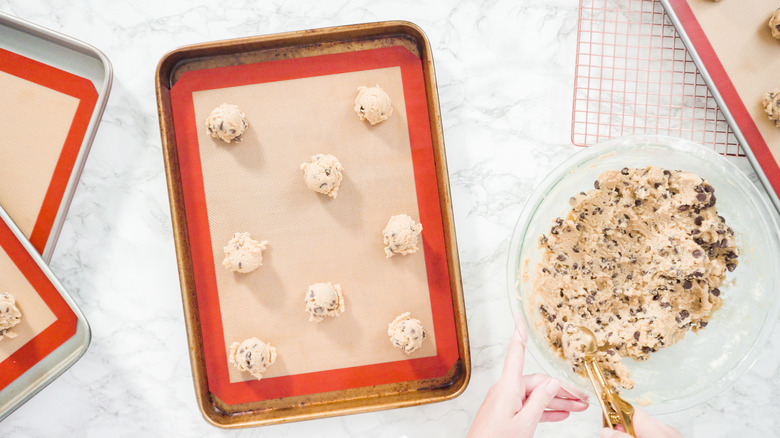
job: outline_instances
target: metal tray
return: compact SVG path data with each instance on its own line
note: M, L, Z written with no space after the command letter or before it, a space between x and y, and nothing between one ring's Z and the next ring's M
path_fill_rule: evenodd
M190 347L190 356L198 404L206 420L217 426L228 428L264 425L423 404L453 398L464 390L470 378L470 361L467 330L449 187L431 48L421 29L411 23L396 21L319 29L201 44L180 48L164 56L159 63L156 76L156 88L162 140L185 317ZM383 47L401 44L421 59L426 94L428 123L430 127L438 189L439 207L441 213L457 343L458 360L447 373L439 378L393 383L232 405L225 403L210 391L207 378L201 325L185 207L171 100L171 88L187 71L270 61Z
M29 263L30 258L34 264L27 264L25 269L36 270L40 271L59 294L76 317L75 328L75 333L34 365L19 376L0 391L0 421L6 417L49 384L77 361L86 351L90 342L91 334L87 320L37 252L12 221L5 211L0 208L0 227L8 227L27 254L22 254L19 258L26 258L20 263Z
M776 128L769 129L773 138L759 131L758 124L771 125L759 104L760 96L755 96L753 101L744 102L740 97L738 86L734 85L729 75L735 72L751 78L751 82L763 87L764 92L777 88L777 82L755 80L756 59L765 55L759 47L777 46L777 42L771 38L767 22L770 15L780 4L772 5L768 2L755 1L738 3L740 10L762 15L758 19L744 23L733 18L730 26L719 27L717 32L724 31L730 37L729 44L740 49L743 58L720 59L724 46L712 43L708 34L700 24L698 16L687 0L659 0L676 29L729 125L775 207L780 213L780 171L778 167L780 160L774 156L777 142ZM765 78L776 74L774 69L764 66L768 74L761 75ZM771 63L780 58L775 54L770 56ZM727 4L722 5L717 3L707 6L716 8ZM704 2L696 7L701 8Z
M23 56L89 80L94 86L98 96L91 118L62 197L59 201L55 217L44 246L38 248L45 262L49 262L53 252L66 215L105 108L112 82L112 67L107 57L94 47L70 37L9 15L0 12L0 47Z

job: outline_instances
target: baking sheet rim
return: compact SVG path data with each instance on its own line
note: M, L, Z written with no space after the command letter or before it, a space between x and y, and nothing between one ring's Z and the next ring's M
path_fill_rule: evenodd
M423 394L414 399L397 401L386 404L370 402L361 407L337 406L329 411L304 413L294 418L258 418L237 422L219 421L224 412L207 412L208 407L215 408L215 404L206 400L211 398L204 376L200 376L197 348L191 348L190 358L199 406L206 420L215 426L228 428L268 424L407 406L453 398L464 391L470 379L471 367L462 288L451 206L451 201L436 87L430 45L422 30L412 23L401 21L388 21L293 32L196 44L179 48L164 55L158 64L156 78L156 89L168 187L176 240L176 247L185 317L197 307L197 301L188 296L194 295L191 274L186 271L187 246L186 236L180 236L178 231L186 219L186 213L177 211L178 204L182 202L178 193L174 162L178 159L170 144L175 144L170 112L169 86L178 67L192 59L219 55L206 53L211 50L226 49L228 53L234 53L233 47L259 45L253 50L264 50L298 46L308 43L313 39L325 37L326 42L343 42L352 32L359 37L377 38L383 35L401 34L414 40L421 49L420 55L427 93L427 105L434 151L434 159L439 179L439 197L445 241L447 242L447 256L459 359L455 365L459 370L457 378L445 389L445 394L437 394L435 389L430 390L432 395ZM191 346L194 340L199 342L201 328L198 322L186 317L188 338Z

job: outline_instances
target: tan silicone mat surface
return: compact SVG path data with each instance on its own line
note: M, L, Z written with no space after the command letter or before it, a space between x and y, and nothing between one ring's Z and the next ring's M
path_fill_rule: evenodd
M58 160L78 107L79 99L24 79L0 71L0 157L0 203L28 239L38 217ZM54 107L58 111L50 111Z
M776 161L780 161L780 130L769 120L761 104L762 96L769 91L780 88L780 41L772 37L768 24L769 18L780 6L780 0L724 1L717 2L698 0L689 0L688 4L695 15L741 99L745 105Z
M12 330L17 336L13 338L4 337L0 342L0 363L56 321L56 317L7 253L4 249L0 248L0 292L10 292L16 300L16 305L22 314L22 320Z
M279 358L264 376L274 377L433 356L437 355L423 250L410 256L385 259L381 232L391 215L405 213L419 219L400 68L387 68L194 92L195 119L200 123L198 138L226 346L254 335L278 348ZM313 192L305 186L299 165L318 153L334 154L343 163L345 176L336 199ZM255 239L270 241L261 268L249 274L230 273L222 265L223 247L235 232L250 232ZM329 318L318 324L309 322L304 309L304 295L308 285L318 282L340 283L347 308L339 318ZM228 145L207 135L204 122L211 110L222 103L236 104L246 113L250 127L240 143ZM380 85L391 97L394 110L391 119L375 126L359 121L353 109L358 86ZM409 356L392 346L386 333L388 322L407 310L425 326L429 334L422 348ZM230 368L230 382L249 380L253 377Z

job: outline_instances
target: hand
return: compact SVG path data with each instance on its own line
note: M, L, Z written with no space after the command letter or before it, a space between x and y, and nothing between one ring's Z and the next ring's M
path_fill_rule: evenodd
M637 438L683 438L681 434L676 429L661 422L640 409L636 409L633 418L633 425ZM621 431L604 428L601 434L601 438L630 438L630 435Z
M563 389L559 381L543 374L522 375L525 349L526 334L521 324L516 324L522 332L515 330L508 349L502 374L497 383L490 388L466 438L479 438L483 437L498 438L506 437L519 438L528 438L532 437L539 422L553 422L565 420L571 412L585 411L589 405L585 402L587 395L575 389Z

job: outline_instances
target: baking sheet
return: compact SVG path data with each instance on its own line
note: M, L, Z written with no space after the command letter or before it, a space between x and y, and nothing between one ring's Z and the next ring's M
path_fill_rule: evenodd
M439 204L418 205L418 198L437 199L437 193L420 60L403 46L205 70L184 74L171 93L190 234L198 296L210 390L229 404L442 376L455 364L457 350ZM278 348L279 359L260 382L227 367L226 346L250 336L258 336ZM381 231L391 214L408 213L423 223L423 251L412 256L384 259ZM234 232L250 231L255 238L271 241L263 267L248 275L228 273L221 265L223 247ZM345 166L345 177L337 199L324 198L305 187L298 165L319 152L336 154ZM339 318L312 325L303 309L306 286L323 280L342 284L347 311ZM248 116L250 129L239 144L225 145L207 136L202 122L219 103L237 103ZM374 127L358 120L353 109L357 86L380 84L392 97L394 112L390 120ZM388 323L403 311L409 311L425 325L430 335L422 349L408 357L390 344L386 332ZM432 311L432 302L443 303Z
M95 49L83 43L4 14L0 13L0 153L3 157L0 167L0 203L45 260L49 260L104 108L111 82L111 67L104 55Z
M22 314L21 322L10 330L18 336L0 340L0 420L6 416L75 362L86 351L89 341L89 328L84 318L30 244L23 239L21 230L12 223L6 213L0 208L0 291L8 292L15 296L17 306Z
M780 186L780 168L777 163L780 158L780 132L768 118L761 105L762 96L767 92L780 87L778 72L780 68L780 42L772 37L768 24L769 18L780 5L779 0L745 0L737 2L726 1L716 2L697 0L661 0L698 66L741 144L746 147L746 152L775 204L780 210L780 199L776 196Z

